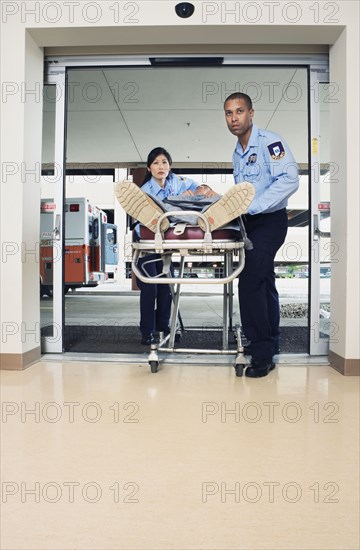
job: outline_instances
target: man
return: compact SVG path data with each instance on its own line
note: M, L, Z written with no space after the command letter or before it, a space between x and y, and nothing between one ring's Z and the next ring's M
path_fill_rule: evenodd
M249 350L252 356L251 365L245 370L245 375L251 377L263 377L276 367L272 356L279 352L280 322L279 296L275 284L274 263L275 255L284 241L287 233L287 200L299 187L298 168L290 149L280 136L272 132L260 129L253 124L254 111L250 97L242 93L233 93L224 101L224 107L226 122L231 133L238 139L233 156L233 169L235 184L245 181L252 183L255 188L255 196L243 219L247 233L253 245L253 250L246 250L245 266L239 277L239 300L242 328L246 338L250 341Z

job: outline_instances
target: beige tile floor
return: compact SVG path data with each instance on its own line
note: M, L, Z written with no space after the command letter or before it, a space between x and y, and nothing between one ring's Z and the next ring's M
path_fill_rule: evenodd
M92 362L41 362L22 372L1 371L2 415L1 421L2 453L1 461L2 513L1 549L5 550L102 549L189 549L308 549L359 549L359 484L358 473L359 429L359 378L342 376L327 366L281 366L264 379L236 378L232 367L175 365L161 367L157 374L150 374L147 364L125 364Z

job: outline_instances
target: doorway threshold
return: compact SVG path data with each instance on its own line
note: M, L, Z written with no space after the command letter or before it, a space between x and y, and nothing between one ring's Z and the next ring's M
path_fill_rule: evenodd
M41 361L52 362L107 362L123 364L148 364L148 353L140 354L121 354L77 353L51 354L48 353L41 356ZM275 362L280 365L299 366L329 366L328 356L311 356L307 354L282 354L274 357ZM166 353L165 357L160 353L160 360L161 364L176 365L209 366L209 357L206 353L202 354L186 354ZM233 366L235 355L220 355L211 355L211 364L215 366Z

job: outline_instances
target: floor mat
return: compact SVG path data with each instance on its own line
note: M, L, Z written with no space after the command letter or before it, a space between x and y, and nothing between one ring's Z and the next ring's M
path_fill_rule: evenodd
M65 329L64 347L66 351L82 353L122 353L131 354L148 353L148 346L142 346L140 342L140 332L138 327L133 325L121 326L91 326L67 325ZM175 347L199 349L222 349L222 330L206 330L198 327L194 330L186 329L183 333L179 343ZM308 332L307 327L300 327L281 327L282 334L280 345L280 353L308 353ZM229 349L236 349L234 334L229 332Z

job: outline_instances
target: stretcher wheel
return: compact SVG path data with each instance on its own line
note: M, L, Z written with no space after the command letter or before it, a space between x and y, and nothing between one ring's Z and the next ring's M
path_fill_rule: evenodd
M150 360L149 365L150 363L151 373L157 373L158 371L158 362L156 361L151 361Z
M244 369L244 364L236 364L234 365L236 376L238 377L242 377Z

